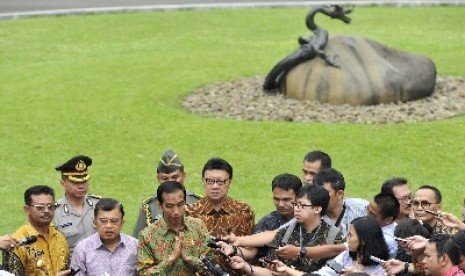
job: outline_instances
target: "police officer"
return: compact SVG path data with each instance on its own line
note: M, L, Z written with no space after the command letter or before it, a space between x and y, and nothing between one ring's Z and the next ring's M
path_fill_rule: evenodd
M172 150L168 148L164 153L159 162L157 168L157 180L159 184L167 181L175 181L184 185L186 175L183 164L176 153ZM150 196L143 200L135 227L133 231L133 236L137 238L140 231L157 220L162 213L159 207L157 198L155 193L155 195ZM199 200L202 197L186 190L186 203L189 204L193 203Z
M95 233L96 231L93 226L93 216L95 204L99 201L100 197L87 194L88 190L90 175L88 169L92 164L92 158L82 155L78 155L60 165L56 166L56 170L61 172L61 179L60 183L64 187L65 193L64 197L58 200L59 207L56 209L54 220L56 228L64 235L69 244L71 253L78 242L83 239Z

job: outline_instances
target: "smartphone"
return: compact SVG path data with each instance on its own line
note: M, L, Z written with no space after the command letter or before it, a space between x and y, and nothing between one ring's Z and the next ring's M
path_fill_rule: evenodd
M370 259L375 262L382 264L386 262L386 261L374 256L370 256Z
M441 215L441 213L435 211L429 210L425 210L425 212L429 213L435 216L436 217L440 217Z
M399 241L406 242L409 240L406 239L394 236L394 240Z
M340 263L336 262L333 258L333 260L328 261L326 265L333 270L338 274L344 273L343 272L343 267Z

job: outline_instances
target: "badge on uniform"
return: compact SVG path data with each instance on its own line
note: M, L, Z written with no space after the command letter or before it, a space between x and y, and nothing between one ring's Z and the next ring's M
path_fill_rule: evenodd
M89 198L86 198L86 202L87 202L89 206L93 207L94 204L93 203Z
M72 224L72 222L68 222L60 224L60 227L64 228L65 227L71 226Z

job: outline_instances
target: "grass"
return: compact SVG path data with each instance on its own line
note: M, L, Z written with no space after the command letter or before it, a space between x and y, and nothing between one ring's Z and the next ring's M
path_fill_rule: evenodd
M125 233L131 232L142 199L154 192L156 162L166 148L173 148L180 156L188 170L187 188L203 195L200 172L206 160L214 156L220 156L230 161L236 171L230 194L251 204L258 218L272 210L270 182L275 175L285 172L299 174L304 153L319 148L332 156L335 167L345 175L348 184L347 195L370 198L376 193L385 179L392 176L406 176L414 188L424 184L433 184L440 188L445 198L444 209L459 214L463 201L465 118L461 117L440 121L412 124L365 125L273 122L251 122L199 117L185 112L179 107L183 97L195 88L206 84L255 75L265 75L275 62L297 47L296 37L308 34L303 21L308 9L252 9L235 10L190 11L39 18L0 22L0 160L4 173L0 188L3 198L3 213L2 233L12 232L24 222L25 216L21 211L24 190L34 184L47 184L55 188L60 197L59 175L52 168L76 154L87 154L93 158L91 190L94 194L115 197L123 202L127 211ZM464 7L357 7L352 15L353 23L348 25L319 16L316 22L334 34L365 36L395 48L427 55L435 61L439 74L463 76L465 72L462 62L465 57Z

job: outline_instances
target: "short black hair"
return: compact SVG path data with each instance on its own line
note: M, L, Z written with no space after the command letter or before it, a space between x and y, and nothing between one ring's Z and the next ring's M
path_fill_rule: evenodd
M417 189L417 191L421 189L428 189L434 192L437 202L437 203L441 203L442 201L442 195L440 191L436 187L429 185L423 185Z
M331 188L337 192L337 191L341 190L345 191L345 183L343 175L338 171L335 169L331 168L327 168L319 172L314 176L313 181L314 185L323 186L325 182L326 183L330 183Z
M27 189L24 193L24 197L25 205L29 205L32 204L32 195L42 195L40 194L51 195L53 199L54 201L55 199L55 194L54 189L48 186L44 185L36 185Z
M405 218L400 221L395 228L394 233L395 237L405 238L403 239L416 235L418 235L423 237L429 239L431 235L428 229L421 223L417 220L415 219Z
M361 264L365 266L376 264L375 262L370 259L370 256L374 256L384 260L388 260L389 256L388 248L380 226L374 217L367 216L369 217L362 217L356 218L351 222L358 236L359 244L356 254L350 254L352 258L356 258L358 254L361 258Z
M459 246L461 251L461 255L465 256L465 230L459 230L457 233L452 236L452 238Z
M206 176L205 175L205 171L210 170L221 170L226 171L229 175L229 179L232 180L233 178L233 169L231 165L225 160L221 158L216 157L208 160L204 166L202 170L202 177Z
M398 217L400 209L400 205L399 202L396 197L395 197L391 194L383 193L381 193L374 196L374 201L378 206L383 219L390 217L394 220Z
M326 153L321 151L315 150L317 151L312 151L306 154L303 161L312 162L321 161L321 169L331 168L332 166L332 162L330 156Z
M394 177L385 181L382 185L381 189L381 193L395 194L393 192L393 188L397 186L401 186L406 185L408 184L408 180L406 178L400 177Z
M299 190L302 186L302 182L300 178L298 176L286 173L276 176L272 181L272 191L276 188L280 188L287 191L292 189L297 196Z
M432 237L429 241L431 243L435 243L436 247L437 255L437 259L439 262L439 257L443 255L447 255L450 259L453 264L454 265L458 265L460 263L461 251L459 245L452 239L451 235L445 234L440 234Z
M117 208L118 208L123 218L125 213L123 205L117 200L112 198L101 198L97 203L95 206L94 211L94 217L97 217L98 213L100 210L105 211L111 211Z
M159 204L163 204L163 199L162 195L168 193L173 193L179 190L183 191L184 196L184 200L186 203L186 190L184 186L180 183L176 181L167 181L160 184L157 189L157 199L159 203Z
M329 195L328 191L324 188L320 186L312 185L307 185L302 187L299 191L297 195L297 198L305 197L310 201L313 206L320 206L322 209L320 215L321 216L325 215L329 202Z

